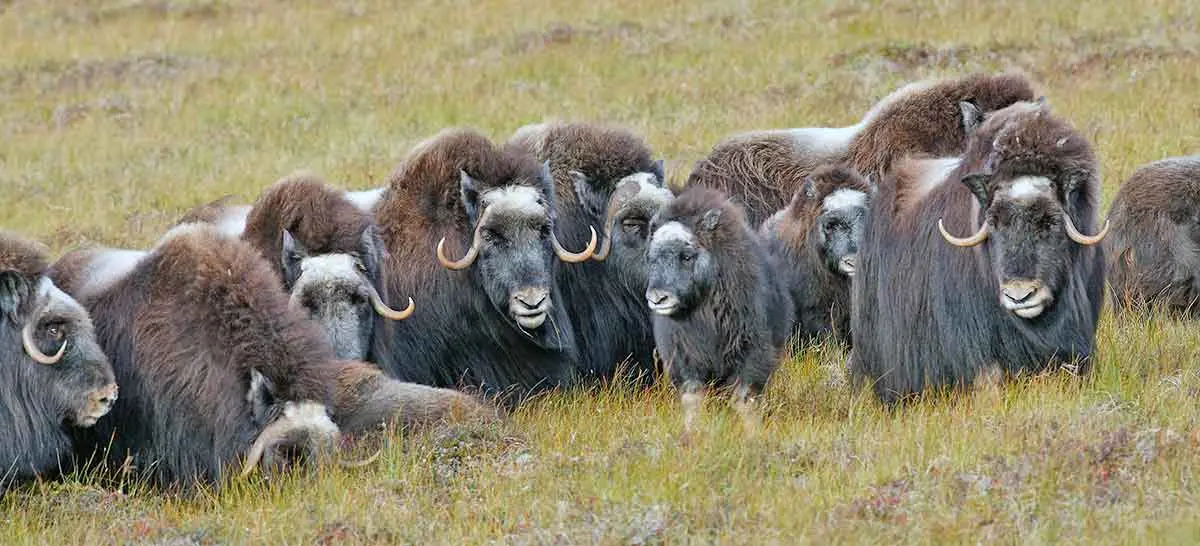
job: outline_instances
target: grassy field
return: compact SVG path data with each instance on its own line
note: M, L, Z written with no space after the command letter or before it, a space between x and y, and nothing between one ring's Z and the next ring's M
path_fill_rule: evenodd
M36 237L58 252L82 243L145 247L190 206L229 193L249 203L265 185L295 169L309 168L348 188L376 187L410 146L445 126L472 125L501 140L522 124L552 118L616 122L642 132L679 177L723 135L752 128L851 124L877 99L911 79L976 71L1023 70L1036 80L1054 108L1091 137L1103 163L1106 201L1137 164L1200 150L1200 4L1187 0L1117 0L1085 6L1061 0L935 2L635 1L552 2L547 0L260 2L171 1L76 2L0 0L0 226ZM0 542L49 544L412 543L614 544L685 543L1194 543L1200 536L1200 337L1196 326L1157 318L1115 320L1107 311L1100 328L1095 374L1082 379L1053 375L889 412L844 384L841 349L826 347L797 356L771 382L764 434L748 439L727 407L708 405L704 433L688 448L679 446L679 405L670 389L555 394L523 407L503 427L443 429L389 440L382 462L365 470L316 469L273 482L241 482L192 498L165 497L131 483L116 489L81 476L11 492L0 503Z

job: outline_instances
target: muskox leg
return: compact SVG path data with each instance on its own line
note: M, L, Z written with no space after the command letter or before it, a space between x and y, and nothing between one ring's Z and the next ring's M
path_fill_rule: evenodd
M705 387L702 383L694 381L686 381L681 387L681 403L683 411L683 421L684 427L681 441L685 446L690 444L695 431L695 423L701 408L705 395Z
M743 382L738 382L734 390L732 399L734 407L742 419L744 429L748 436L757 436L760 426L760 421L757 409L757 405L758 391L749 385Z

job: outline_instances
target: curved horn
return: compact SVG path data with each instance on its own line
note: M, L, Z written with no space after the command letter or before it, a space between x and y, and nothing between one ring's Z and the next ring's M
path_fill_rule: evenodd
M375 288L368 283L363 290L363 295L371 302L372 306L376 313L385 318L393 320L403 320L409 318L413 313L415 309L415 304L411 297L408 298L408 305L404 310L400 311L395 310L383 302L379 294Z
M1093 236L1088 236L1081 233L1075 227L1068 214L1064 212L1063 217L1065 230L1070 239L1082 245L1089 246L1094 245L1102 241L1109 231L1110 224L1107 219L1099 233Z
M942 219L938 219L938 229L942 237L949 243L955 246L962 247L971 247L979 245L987 239L990 232L990 226L986 221L976 233L969 237L965 238L957 238L949 234L945 228Z
M611 207L606 218L604 232L604 236L600 246L599 250L592 255L592 259L599 262L603 262L608 256L611 250L612 238L612 233L615 228L616 212L616 207Z
M60 361L64 354L68 341L64 340L57 353L52 356L49 356L41 352L35 341L33 333L34 322L30 321L22 328L22 340L25 351L34 361L44 365L53 365Z
M556 236L552 231L551 235L551 241L555 251L560 260L567 263L580 263L592 258L595 254L598 240L597 234L593 226L589 226L590 234L590 240L588 245L584 250L579 253L573 253L565 249L559 242Z
M350 461L338 460L338 465L344 468L361 468L369 465L373 463L381 456L383 449L381 448L370 456L365 459L357 461Z
M295 418L287 416L287 409L285 415L278 418L263 428L248 452L240 477L245 479L258 467L268 449L272 448L291 435L294 431L302 429L313 424L302 418ZM340 436L336 428L332 433L332 438L335 444Z
M456 261L451 261L445 256L444 247L445 240L444 236L439 242L436 251L437 258L440 264L444 267L451 270L461 270L470 266L478 256L479 248L482 236L482 228L490 213L491 208L486 208L476 224L474 232L471 246L464 257Z

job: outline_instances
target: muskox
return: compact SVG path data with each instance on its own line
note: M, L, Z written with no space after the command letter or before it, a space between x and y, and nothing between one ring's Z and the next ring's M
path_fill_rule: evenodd
M1108 280L1113 300L1119 310L1155 306L1177 316L1200 317L1200 155L1161 160L1140 167L1120 188L1112 204L1109 215L1113 231L1105 241Z
M580 378L611 379L621 363L627 364L630 377L645 383L654 376L654 343L649 314L643 301L646 283L645 247L650 220L673 195L665 186L662 162L654 159L647 144L627 130L580 123L550 123L522 127L509 142L530 152L536 159L548 162L557 190L557 232L568 246L581 247L587 243L593 226L603 226L602 244L593 261L558 270L558 279L580 351Z
M800 186L790 204L763 223L759 231L770 252L786 265L782 271L795 307L795 340L805 345L832 334L841 342L850 343L850 286L857 267L857 253L874 187L851 168L839 165L827 165L816 169Z
M350 200L347 193L329 186L317 175L300 172L283 178L266 189L251 207L229 205L226 198L198 207L187 214L180 223L201 222L213 224L223 233L240 237L256 248L282 281L290 296L292 305L304 309L324 327L338 358L350 360L374 360L371 350L378 317L389 320L403 320L413 313L412 299L403 311L392 309L381 295L383 249L370 214L362 210Z
M970 386L981 373L989 377L1044 370L1056 362L1081 372L1087 369L1102 301L1104 270L1100 241L1106 230L1096 231L1100 184L1097 163L1088 141L1040 101L1019 103L990 115L970 139L966 153L955 159L911 160L898 165L894 174L882 181L869 213L854 281L851 325L853 345L848 364L854 377L869 382L882 400L889 403L930 388ZM951 233L974 233L963 239Z
M788 291L781 282L780 265L767 251L745 221L743 212L719 191L698 187L686 189L654 218L647 255L649 276L645 297L654 315L653 328L656 346L672 383L679 389L683 406L685 439L690 433L707 386L732 389L734 404L752 431L755 419L753 403L777 365L792 328L792 305Z
M735 136L715 146L707 158L698 162L689 178L688 184L717 188L736 198L745 206L749 221L755 226L786 205L806 176L819 166L828 163L844 162L868 178L877 179L887 173L895 162L911 154L942 156L956 155L964 151L967 137L988 113L1017 102L1033 100L1033 89L1025 76L1013 74L973 75L958 79L934 80L913 83L893 92L871 108L858 124L842 128L807 128L753 132Z
M413 294L421 311L407 321L389 323L389 334L376 337L385 345L375 353L382 368L402 380L443 387L476 386L491 394L512 388L518 394L571 383L578 355L574 332L555 279L556 259L574 264L591 258L597 242L594 232L587 247L577 254L564 249L555 235L555 185L547 167L516 147L499 148L487 138L469 129L450 129L417 146L391 175L388 186L376 208L376 221L386 248L386 286L389 294Z
M44 274L48 264L42 252L36 245L12 234L0 232L0 391L0 432L4 439L0 448L0 492L11 483L25 481L40 475L54 474L68 465L73 451L69 428L93 426L110 411L118 391L109 361L97 343L89 315L77 302L58 288Z
M108 468L133 468L157 485L189 487L196 482L217 482L230 466L246 458L250 463L294 450L309 455L325 454L340 434L328 412L334 386L324 365L334 357L318 326L301 311L291 307L275 275L254 248L207 225L193 224L172 229L151 252L88 250L69 253L53 266L50 276L61 283L90 311L101 347L111 360L122 395L107 418L77 436L77 450L83 459L107 463ZM255 410L256 373L270 383L276 403L267 410Z

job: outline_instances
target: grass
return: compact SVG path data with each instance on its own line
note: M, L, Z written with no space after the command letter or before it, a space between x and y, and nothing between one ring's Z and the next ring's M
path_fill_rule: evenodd
M1200 86L1200 5L1184 0L1120 0L1089 6L1058 0L989 2L667 1L600 0L581 4L543 0L263 2L144 0L84 3L12 0L0 3L0 226L37 237L57 252L81 244L147 246L188 207L229 193L248 203L267 184L295 169L309 168L348 188L376 187L410 146L447 125L472 125L501 140L522 124L550 118L619 122L644 135L679 177L723 135L752 128L849 124L885 93L912 79L974 71L1023 70L1036 79L1053 106L1090 137L1103 163L1106 202L1137 164L1199 150ZM1192 543L1198 538L1200 339L1195 326L1152 316L1116 319L1107 311L1098 333L1096 372L1083 379L1051 374L967 395L928 400L892 413L844 384L841 349L824 346L797 356L772 380L764 435L747 439L733 414L718 403L706 408L704 432L689 449L679 446L680 411L669 388L633 393L613 389L555 394L523 407L502 428L459 428L391 438L381 463L364 470L314 469L271 482L240 482L190 498L163 496L136 484L103 484L84 475L14 491L0 501L0 541L15 543L516 543Z

